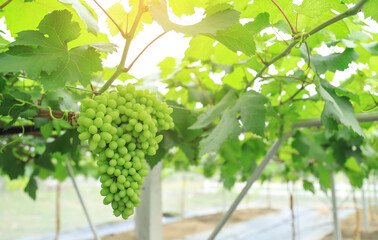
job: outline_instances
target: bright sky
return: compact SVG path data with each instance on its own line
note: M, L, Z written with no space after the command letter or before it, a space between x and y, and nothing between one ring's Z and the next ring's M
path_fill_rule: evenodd
M189 47L190 38L186 37L182 34L171 31L156 41L147 49L133 66L129 73L138 78L150 75L158 72L160 68L156 65L167 57L171 57L179 59L184 57L185 50ZM128 55L126 66L128 66L133 59L139 54L141 50L157 36L164 32L163 28L155 22L150 25L145 25L143 31L139 33L135 39L132 42ZM119 63L124 45L124 40L119 34L114 37L110 37L111 42L116 43L120 48L118 52L110 55L104 63L107 66L114 66ZM108 33L106 20L106 16L96 4L92 1L85 1L95 10L99 17L100 32ZM201 20L203 11L197 11L198 14L180 19L176 17L173 21L187 24L192 24ZM120 1L110 0L111 1L98 0L99 4L106 9L115 3ZM127 4L127 1L122 1L120 2ZM126 10L128 10L127 5L124 5Z

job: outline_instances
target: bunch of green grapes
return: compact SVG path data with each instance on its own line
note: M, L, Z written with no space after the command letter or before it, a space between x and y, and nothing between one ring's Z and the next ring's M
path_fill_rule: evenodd
M103 93L91 99L83 99L81 106L81 110L77 123L78 123L79 139L83 141L88 140L89 149L97 156L98 160L97 162L100 175L101 189L100 194L104 196L103 203L106 205L111 204L115 216L122 216L125 220L134 213L134 207L139 207L141 190L144 179L148 174L147 166L145 158L146 155L155 155L158 148L158 144L164 136L156 134L161 130L168 130L174 126L173 121L170 115L172 111L165 102L157 100L156 95L146 90L136 90L132 84L125 86L117 86L117 91Z

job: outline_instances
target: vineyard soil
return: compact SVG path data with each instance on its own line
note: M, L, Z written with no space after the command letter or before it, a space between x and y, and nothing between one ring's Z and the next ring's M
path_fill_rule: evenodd
M362 211L361 213L360 211L360 221L359 225L360 233L360 238L357 237L355 232L356 226L356 218L354 214L353 214L349 216L341 222L342 234L343 239L353 239L370 240L374 240L378 239L378 215L376 214L370 218L370 232L368 233L364 230L363 215ZM329 234L329 235L322 239L323 240L333 240L333 234ZM373 210L369 213L373 214Z
M213 229L218 222L224 214L220 213L196 217L185 219L181 221L169 224L163 225L163 239L166 240L176 239L185 237L185 236L201 232L208 230ZM276 211L272 209L242 209L235 212L227 224L231 225L235 223L246 221L250 219L264 215ZM103 239L106 240L119 240L123 239L136 240L135 232L133 231L124 233L110 236Z

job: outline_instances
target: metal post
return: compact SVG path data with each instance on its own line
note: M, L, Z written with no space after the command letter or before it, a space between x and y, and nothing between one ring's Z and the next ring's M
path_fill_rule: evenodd
M368 208L367 199L365 195L365 184L364 184L361 189L363 204L364 221L365 230L368 234L370 232L369 223L369 217Z
M332 204L333 219L334 229L334 239L337 240L341 240L342 238L341 230L338 217L338 210L336 193L335 186L334 178L334 174L335 173L331 172L330 181L331 179L331 186Z
M80 202L83 209L88 222L91 229L93 233L96 240L100 240L101 239L98 234L94 225L92 222L86 207L80 192L76 182L72 168L70 162L70 161L67 157L66 162L66 167L67 169L73 184L75 190L78 196Z
M161 178L162 162L160 161L151 171L150 169L150 174L146 177L143 186L141 197L141 201L140 206L136 208L136 214L135 218L136 226L136 233L137 239L150 240L162 240L162 209Z
M279 148L285 140L289 137L291 133L286 133L281 139L277 139L271 147L260 164L254 171L241 192L234 201L226 213L219 222L209 237L208 240L214 240L217 235L231 216L236 209L239 204L248 192L248 191L253 184L259 177L268 163L276 153Z

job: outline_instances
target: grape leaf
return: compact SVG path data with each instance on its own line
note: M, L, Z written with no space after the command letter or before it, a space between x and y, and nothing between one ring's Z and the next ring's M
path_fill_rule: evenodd
M53 171L55 168L51 161L52 156L55 152L59 152L62 154L70 153L71 158L75 158L75 152L80 143L77 136L78 136L76 129L71 129L73 130L68 130L62 135L57 138L52 142L47 143L45 152L39 157L35 159L35 164L39 165L40 166Z
M48 124L43 125L40 129L42 136L46 139L52 135L53 127L51 120Z
M89 7L81 1L79 0L59 0L60 2L71 5L75 10L79 16L83 21L87 28L89 32L96 35L99 30L98 24L96 18L92 15L95 13L92 13Z
M261 136L264 136L265 126L265 115L266 111L264 105L268 100L267 98L256 92L251 90L241 95L233 109L237 111L240 111L241 115L241 120L245 128L249 131Z
M342 95L342 96L337 95L336 90L337 88L333 86L327 81L323 79L320 79L318 88L316 89L325 102L324 108L321 117L322 122L326 127L330 127L330 120L332 124L332 122L339 121L346 126L350 128L355 132L361 136L365 136L354 114L353 106L351 104L348 97ZM338 92L341 93L340 89Z
M258 34L260 31L264 29L270 25L269 18L269 14L265 12L264 13L260 13L252 22L248 22L248 23L244 25L250 32L254 35Z
M119 47L115 44L113 43L99 42L95 42L97 43L93 43L87 44L87 45L96 49L101 52L106 53L112 53L117 51L117 47Z
M208 34L207 36L211 37L220 42L230 49L231 50L235 52L240 51L244 53L249 56L253 55L255 51L256 48L254 40L254 36L252 32L251 32L244 26L240 24L236 24L229 27L229 29L224 31L217 31L216 35Z
M25 171L25 166L20 159L16 158L13 153L13 149L11 148L7 148L2 154L0 151L0 167L2 170L2 172L6 173L10 178L11 179L15 179L19 176L23 175Z
M35 115L36 111L29 112L29 110L33 110L35 108L30 105L25 103L23 103L13 97L15 93L16 94L23 95L22 100L29 101L30 101L30 96L26 94L13 92L12 95L8 94L4 94L1 102L0 103L0 116L9 116L13 119L4 126L4 130L6 130L10 128L17 120L20 116L22 114L24 114L24 117L31 117Z
M318 167L318 174L319 180L321 185L327 188L330 188L331 186L331 174L329 170L326 166L324 166L322 161L318 161L317 163Z
M73 8L71 4L64 4L56 0L43 0L43 4L39 1L12 1L12 3L7 5L3 12L0 11L0 18L4 16L7 27L11 32L11 35L14 36L21 31L35 29L46 14L53 12L55 10L65 10L74 13L73 19L79 23L83 30L89 26L82 17L82 14L78 15L79 13ZM107 34L100 33L94 34L88 31L83 31L79 37L71 43L72 47L85 44L84 43L97 41L108 42ZM82 0L78 0L84 5L86 5Z
M182 25L176 24L170 21L166 4L166 1L152 1L150 11L151 11L153 19L157 21L163 28L166 31L174 30L175 31L194 36L200 34L206 34L204 33L212 34L216 34L216 30L223 30L227 29L230 25L235 24L239 18L240 12L232 9L229 9L215 13L205 18L200 22L196 24L190 25Z
M378 43L377 41L375 42L365 43L361 43L361 47L362 45L369 53L376 54L378 51Z
M349 157L351 158L348 158L344 165L346 167L353 171L357 172L361 172L362 170L361 168L354 157Z
M123 31L130 31L138 11L139 1L137 0L129 0L129 5L132 9L128 12L126 12L122 4L118 3L113 4L107 11L107 12L113 19ZM144 23L147 24L151 24L153 20L150 12L145 12L141 18L141 23L139 23L136 29L135 36L139 31L143 30ZM119 30L115 24L108 18L107 19L108 27L110 32L112 36L114 36L119 33Z
M53 154L53 156L57 161L56 165L55 166L55 170L53 176L55 178L61 182L63 182L66 178L68 176L68 172L66 166L66 161L67 157L70 157L66 154L63 155L59 152L57 152Z
M102 69L100 56L95 49L88 45L76 47L71 49L67 49L67 43L77 38L80 33L80 26L75 22L71 22L72 14L65 10L63 11L55 11L50 14L46 15L39 25L39 31L24 31L19 33L15 41L10 44L8 51L0 54L0 72L17 72L24 70L30 78L40 78L46 89L55 89L64 86L67 81L74 83L78 81L84 86L88 85L92 77L92 73Z
M230 110L232 109L228 109L223 112L220 122L216 126L211 132L210 134L200 141L200 148L199 157L206 153L210 152L217 151L224 142L229 138L232 140L238 137L240 133L240 127L235 115L235 111Z
M312 192L314 195L315 193L315 189L313 183L309 181L305 180L303 180L303 186L304 190L306 190Z
M325 12L330 11L333 9L339 11L339 12L345 9L345 5L340 2L340 0L306 0L295 10L300 14L302 14L310 18L318 18L324 16Z
M36 200L36 192L38 187L37 182L35 177L38 173L39 172L38 170L34 170L34 171L28 182L24 190L33 200Z
M200 0L181 0L179 1L169 1L169 6L176 15L180 17L181 16L185 14L186 15L190 15L195 13L194 8L197 7L204 7L204 4L202 4L206 1Z
M162 74L160 74L162 78L166 78L167 76L173 72L176 66L176 59L175 59L172 57L168 57L158 64L159 68L160 66L161 73Z
M367 1L363 8L363 13L364 11L365 18L371 17L373 19L377 22L378 22L378 10L377 12L378 6L378 1L374 0L369 0L371 1Z
M199 116L197 121L191 126L190 125L189 129L197 129L205 127L209 125L215 118L219 117L226 108L235 104L237 99L237 95L235 90L230 90L222 99L221 101L214 106L212 106L208 108Z
M354 49L350 48L347 48L343 51L345 52L333 54L326 56L322 56L317 54L313 55L311 55L311 64L312 68L316 69L317 72L321 74L325 73L327 70L332 72L336 72L336 70L342 71L348 68L349 63L358 59L359 55ZM308 61L307 53L302 56Z
M185 58L187 59L191 59L191 58L200 60L205 61L210 59L214 51L213 47L214 41L213 39L201 35L197 35L190 40L190 44L189 48L185 51Z

